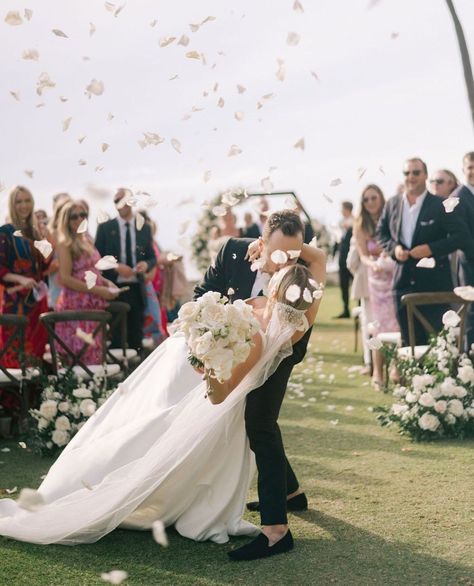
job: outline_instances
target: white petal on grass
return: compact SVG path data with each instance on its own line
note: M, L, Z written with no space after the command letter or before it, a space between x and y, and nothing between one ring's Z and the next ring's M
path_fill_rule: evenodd
M376 337L372 337L367 340L367 347L371 350L379 350L382 346L383 344L380 339Z
M301 296L301 290L299 286L295 284L291 284L286 291L285 296L286 299L291 302L296 302Z
M330 420L330 424L334 426L338 425L339 421L339 419L334 419L336 420Z
M10 495L16 493L18 491L18 487L16 486L11 489L5 489L5 492Z
M172 36L170 37L162 37L159 41L159 46L162 48L164 48L168 46L173 43L176 39L177 38Z
M25 60L29 60L38 61L39 59L39 52L35 49L27 49L22 52L22 58Z
M128 574L126 571L118 570L112 570L112 571L101 574L101 579L112 584L116 585L120 584L128 578Z
M95 341L92 335L92 333L88 333L84 331L80 328L76 328L75 336L83 341L87 344L91 346L95 346Z
M172 138L170 142L174 150L180 154L181 154L181 144L179 140L175 138Z
M234 114L234 118L238 121L242 121L243 120L245 116L244 112L240 111L236 111Z
M304 12L304 9L302 5L299 1L300 0L295 0L294 4L293 5L293 10L298 11L302 13Z
M107 255L98 260L94 266L98 269L98 270L103 271L117 268L118 263L117 259L113 256L109 255Z
M297 46L299 43L301 38L299 34L295 32L289 32L287 36L287 38L286 42L288 46Z
M52 33L57 36L60 37L65 38L69 38L67 34L65 34L62 30L58 29L52 29Z
M91 80L91 81L86 87L85 93L90 99L92 95L98 96L102 95L104 91L104 85L102 81L96 80L95 78Z
M273 251L270 257L272 261L273 262L278 265L282 264L286 264L288 260L288 256L287 255L284 251L280 250L276 250L274 251Z
M446 213L452 213L453 211L459 203L459 198L457 197L448 197L442 202L445 209Z
M145 219L143 215L138 212L137 213L135 219L136 224L136 228L139 232L142 229L145 223Z
M246 87L242 85L238 84L237 85L237 90L239 94L242 94L246 92Z
M48 258L51 253L53 248L51 244L48 240L44 239L39 241L37 240L34 241L34 247L38 250L40 251L44 258Z
M185 54L186 58L191 59L200 60L201 58L201 57L200 53L195 50L191 50L193 51L190 51Z
M7 447L0 449L0 452L5 453L7 453L11 451L11 449Z
M88 289L92 289L96 284L98 276L97 274L92 271L88 270L84 272L84 278L86 285Z
M299 149L303 151L305 150L305 141L304 137L301 137L293 146L294 148Z
M308 303L312 303L313 301L313 296L309 289L307 288L305 288L303 292L303 299Z
M62 128L63 132L67 131L69 128L70 124L72 120L72 117L66 118L68 119L63 120L62 124Z
M453 292L459 297L467 301L474 301L474 287L470 286L462 286L454 288Z
M299 258L300 254L301 254L301 250L296 250L288 250L287 252L289 259L292 259ZM310 281L311 283L311 278Z
M167 536L164 524L160 519L152 523L152 533L154 541L165 548L169 545Z
M23 19L19 12L20 11L9 11L6 15L4 20L6 24L7 24L11 26L18 26L23 24Z
M44 499L40 493L36 490L28 488L23 488L20 493L16 502L19 507L23 509L31 512L36 511L42 507L45 503Z
M436 265L436 260L432 257L425 257L423 258L422 258L417 262L416 267L429 269L433 269Z
M228 157L235 156L236 156L242 153L242 149L237 145L231 145L231 146L227 154Z
M79 234L86 233L88 229L88 219L86 218L84 218L77 229L77 233Z

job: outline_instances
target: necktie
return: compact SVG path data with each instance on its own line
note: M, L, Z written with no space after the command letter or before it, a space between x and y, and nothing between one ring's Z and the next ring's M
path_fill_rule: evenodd
M126 259L126 263L129 267L133 267L132 252L131 240L130 227L129 222L126 222L125 225L126 229L125 244Z

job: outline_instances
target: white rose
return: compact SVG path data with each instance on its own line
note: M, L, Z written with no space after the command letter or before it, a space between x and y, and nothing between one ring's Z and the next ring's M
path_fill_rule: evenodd
M436 385L436 386L432 388L428 391L430 394L434 399L438 399L442 394L441 389L439 385Z
M65 431L56 429L53 433L52 436L52 440L57 446L61 447L65 445L69 442L69 434Z
M214 327L220 327L226 323L226 319L227 315L226 306L219 304L211 305L204 307L201 313L201 318L203 322Z
M418 394L416 394L410 391L409 390L406 394L405 399L408 403L412 403L416 402L418 398Z
M57 402L52 400L47 400L42 403L40 407L39 412L41 416L48 420L52 420L56 416L57 412Z
M446 396L451 397L449 396L454 396L455 392L455 387L456 387L454 379L450 377L447 377L442 383L440 387L441 393Z
M67 413L69 410L69 404L67 401L63 401L58 404L58 410L63 413Z
M42 417L38 420L38 430L42 430L46 428L49 425L49 421L46 419Z
M434 405L434 407L435 411L441 414L445 413L445 412L447 408L447 402L443 400L438 400Z
M424 392L420 397L418 401L420 405L424 406L425 407L433 407L435 403L435 401L433 397L430 393Z
M464 408L462 402L457 399L453 399L448 402L448 411L452 414L457 417L460 417L464 412Z
M212 347L213 343L213 334L209 331L204 334L198 338L193 341L193 353L198 357L204 356Z
M474 368L470 365L464 365L458 368L458 378L465 384L469 384L474 382Z
M433 376L429 374L423 374L421 375L417 375L413 376L412 383L413 389L416 391L420 391L424 390L426 386L433 384L434 380Z
M392 409L393 414L398 416L402 415L408 411L408 406L403 404L398 403L394 403L396 404L393 404L391 409Z
M70 412L73 417L77 418L81 416L81 412L79 406L80 405L75 404L70 407Z
M239 364L243 362L248 358L250 351L250 344L244 343L242 344L238 344L233 348L234 358L234 362L235 364Z
M467 390L464 387L460 386L456 386L454 390L454 396L460 399L464 398L467 394Z
M433 415L430 413L426 412L419 418L418 423L419 427L424 430L435 432L438 428L440 426L440 422L437 416Z
M207 291L198 301L199 304L205 306L216 304L221 298L221 297L220 293L211 291Z
M457 327L460 322L461 318L460 317L455 311L451 310L449 310L443 315L442 320L444 326L448 328Z
M400 386L398 387L396 387L393 393L394 396L397 397L405 397L407 391L406 387Z
M55 422L55 427L57 430L66 431L70 430L71 426L69 419L65 416L64 415L58 417Z
M73 395L78 398L84 399L89 398L93 395L92 394L90 390L84 387L80 387L78 388L73 390Z
M90 417L94 414L96 410L96 406L95 402L91 399L85 399L81 401L80 406L80 410L82 414L86 417Z
M191 321L196 317L199 312L199 303L191 301L181 306L178 313L178 319L185 321Z

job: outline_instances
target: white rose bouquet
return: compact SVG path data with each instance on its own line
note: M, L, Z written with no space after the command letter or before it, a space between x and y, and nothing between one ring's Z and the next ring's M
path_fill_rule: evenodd
M70 375L59 377L53 376L45 377L39 409L31 409L30 414L36 423L32 428L32 436L29 442L34 451L43 455L54 455L66 446L74 435L105 401L114 390L110 387L110 381L105 381L102 377L96 376L87 383L70 372Z
M429 350L421 361L401 359L396 360L401 382L394 389L393 394L398 401L390 407L378 407L378 420L383 425L398 425L401 435L407 435L416 440L426 440L444 438L462 438L474 434L474 368L471 359L466 355L459 355L456 329L460 320L456 312L450 310L443 315L444 328L431 343Z
M180 308L177 319L172 326L172 332L183 332L189 349L189 360L192 366L210 371L215 378L221 382L230 379L233 367L247 359L252 345L252 338L259 329L259 323L254 316L251 307L242 300L236 300L233 304L228 303L228 299L216 292L207 292L197 300L185 304Z

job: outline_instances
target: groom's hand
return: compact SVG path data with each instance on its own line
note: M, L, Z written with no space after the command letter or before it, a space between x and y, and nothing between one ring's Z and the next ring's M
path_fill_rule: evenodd
M250 263L252 263L260 258L263 247L263 240L260 236L258 239L251 243L248 247L245 259L248 259Z

